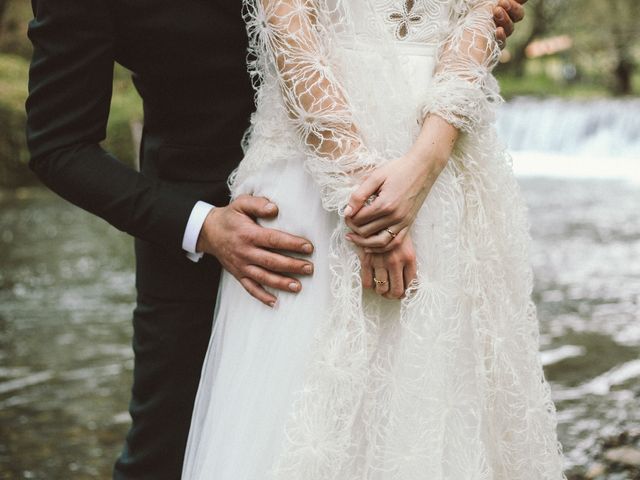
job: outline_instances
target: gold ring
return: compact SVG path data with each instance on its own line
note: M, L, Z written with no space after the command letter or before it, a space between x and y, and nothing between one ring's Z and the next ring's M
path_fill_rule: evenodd
M378 280L374 275L374 282L379 286L383 285L387 283L387 280Z
M384 229L390 234L392 238L396 238L397 234L398 233L395 233L391 230L388 228Z

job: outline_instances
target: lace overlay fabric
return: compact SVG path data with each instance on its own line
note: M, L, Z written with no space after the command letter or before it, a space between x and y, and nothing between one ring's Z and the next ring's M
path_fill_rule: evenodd
M283 480L419 480L563 480L561 448L556 437L556 414L538 356L538 323L533 303L527 214L508 157L492 126L496 104L501 101L497 84L491 73L499 55L492 18L493 0L245 0L244 12L250 39L249 67L256 90L256 112L244 143L245 158L230 181L231 188L274 163L299 155L321 190L323 207L340 215L352 190L369 170L407 152L427 114L437 114L464 132L448 164L436 182L411 229L418 256L418 277L405 300L393 302L363 291L359 275L359 261L353 246L344 239L347 229L342 220L331 235L330 256L332 302L315 340L313 354L286 426L286 443L268 478ZM420 58L434 58L418 77L405 67Z

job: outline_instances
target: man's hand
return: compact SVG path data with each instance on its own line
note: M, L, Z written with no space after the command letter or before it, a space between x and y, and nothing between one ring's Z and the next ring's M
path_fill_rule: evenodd
M313 253L313 246L309 240L280 231L263 227L255 223L255 218L272 218L278 215L277 206L264 197L255 197L248 195L241 195L226 207L219 207L212 210L205 220L197 245L197 250L216 256L224 268L232 274L252 296L269 306L275 306L276 297L265 290L264 286L284 291L298 293L302 287L299 280L282 274L292 274L309 275L313 273L313 264L306 260L291 257L273 250L293 252L307 255Z
M497 27L496 36L501 46L504 48L507 38L514 32L514 23L521 21L524 17L524 8L523 6L528 0L499 0L498 4L494 9L494 21Z

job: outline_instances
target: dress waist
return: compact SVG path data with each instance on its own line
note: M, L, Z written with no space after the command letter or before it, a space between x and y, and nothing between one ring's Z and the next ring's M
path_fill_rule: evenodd
M438 49L438 45L432 43L405 41L396 41L391 44L389 49L399 56L418 56L435 57ZM363 40L361 41L355 38L338 38L338 48L353 50L363 53L377 51L378 49L374 47L368 42Z
M357 85L359 89L365 88L364 83L372 86L371 94L367 100L385 98L385 90L392 89L398 92L404 92L404 102L407 115L414 115L417 107L423 103L425 96L428 91L436 66L438 45L420 42L410 42L400 41L392 42L383 50L367 41L360 41L356 38L352 39L345 39L339 38L336 53L346 67L343 71L345 76L353 75L360 70L360 78L353 83ZM380 91L375 91L377 84ZM383 76L387 80L380 80Z

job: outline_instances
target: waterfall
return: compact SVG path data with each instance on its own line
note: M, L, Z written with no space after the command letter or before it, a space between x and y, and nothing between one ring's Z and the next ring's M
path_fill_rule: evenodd
M626 99L576 100L517 98L501 106L497 124L502 138L513 152L523 151L587 157L640 158L640 98Z
M554 98L541 99L521 97L500 106L497 123L500 136L512 152L514 171L521 176L533 176L575 178L622 179L640 185L640 98L626 99L570 100Z

